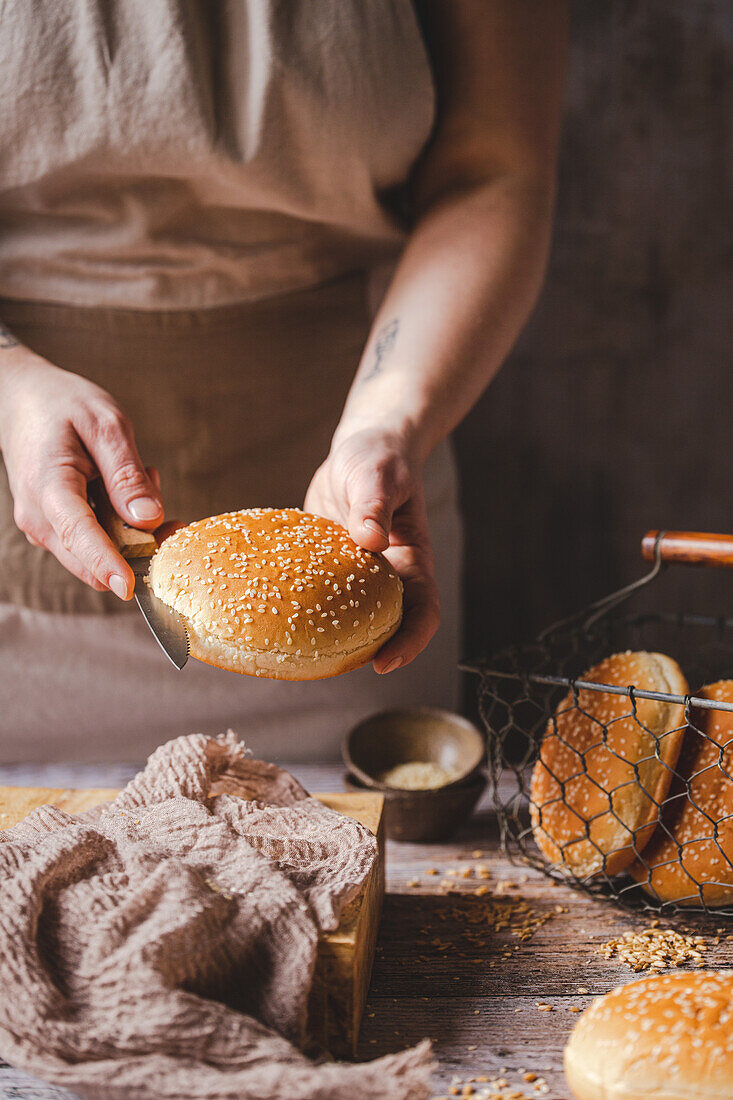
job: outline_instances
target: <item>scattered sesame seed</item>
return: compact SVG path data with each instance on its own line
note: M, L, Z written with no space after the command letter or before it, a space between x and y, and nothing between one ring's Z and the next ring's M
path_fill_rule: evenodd
M681 934L672 929L663 930L654 927L650 927L638 932L628 932L619 937L613 938L598 948L598 954L608 959L616 958L635 972L648 969L659 970L689 962L697 966L702 966L704 962L703 954L700 949L705 944L704 937Z

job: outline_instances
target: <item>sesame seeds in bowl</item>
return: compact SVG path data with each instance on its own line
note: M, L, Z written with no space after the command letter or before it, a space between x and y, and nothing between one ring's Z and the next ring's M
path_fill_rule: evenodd
M151 563L149 582L154 594L183 617L190 635L191 655L205 662L240 673L279 679L308 680L335 675L366 664L397 630L402 614L402 583L384 557L359 547L338 523L295 509L255 509L231 512L195 522L175 532L162 544Z

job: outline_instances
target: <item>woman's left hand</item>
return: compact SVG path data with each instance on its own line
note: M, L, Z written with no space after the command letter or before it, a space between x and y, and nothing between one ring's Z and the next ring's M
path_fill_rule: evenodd
M383 646L374 661L375 672L387 673L411 662L426 646L438 628L440 617L440 603L435 578L421 474L409 455L409 449L398 435L371 428L360 430L334 441L330 454L314 475L306 496L305 510L342 523L357 544L368 550L382 552L402 579L404 586L403 622L397 634Z

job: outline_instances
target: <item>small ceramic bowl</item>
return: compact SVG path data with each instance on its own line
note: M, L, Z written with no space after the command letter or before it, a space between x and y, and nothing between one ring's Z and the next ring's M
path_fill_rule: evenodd
M342 741L342 755L349 773L347 784L356 789L369 788L379 790L385 796L385 830L392 839L409 841L433 841L445 838L470 816L486 786L486 777L483 769L485 742L481 733L471 722L457 714L432 708L413 708L380 712L359 723ZM412 761L432 762L455 774L455 778L443 786L424 790L409 790L392 787L380 781L379 775L395 766Z
M385 797L384 812L385 833L391 839L408 842L436 842L446 839L462 824L470 818L486 786L486 776L480 771L462 783L448 787L414 791L389 788L381 792ZM346 776L344 782L349 790L365 790L364 786L353 776Z

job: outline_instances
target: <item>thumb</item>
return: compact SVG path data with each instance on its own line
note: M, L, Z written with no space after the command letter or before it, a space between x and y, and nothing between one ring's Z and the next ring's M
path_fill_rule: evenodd
M393 480L387 474L375 469L362 471L356 478L352 490L348 521L349 533L356 543L366 549L374 551L382 551L388 549L393 513L397 504L397 490Z
M119 416L110 427L108 423L102 432L92 431L84 441L102 477L113 507L120 517L134 527L149 529L157 527L163 521L164 513L159 490L153 478L143 466L134 439L132 427L126 418Z

